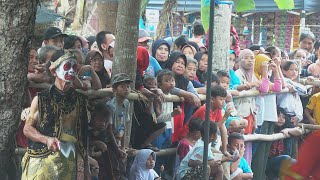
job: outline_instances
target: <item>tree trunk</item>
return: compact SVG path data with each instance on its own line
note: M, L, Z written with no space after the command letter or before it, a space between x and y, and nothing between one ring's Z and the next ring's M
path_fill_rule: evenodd
M131 79L135 81L136 75L136 53L138 37L138 27L140 11L136 11L140 8L140 0L134 0L136 1L128 0L122 0L119 2L116 29L115 58L113 62L112 73L114 75L120 73L126 73ZM131 119L126 124L126 135L125 144L127 148L130 142L130 138L132 122ZM131 117L133 109L133 103L129 103L131 104L130 117ZM134 82L131 88L134 89Z
M215 7L214 27L214 31L213 40L214 41L213 48L213 54L212 69L215 73L219 70L226 70L228 73L228 61L229 57L230 41L230 36L231 14L231 6L227 5L220 4Z
M178 0L166 0L163 7L163 10L161 11L159 23L157 27L155 37L153 38L157 39L162 38L165 34L166 29L169 17L170 17L172 10L175 5L177 1Z
M15 147L15 135L20 119L20 115L24 101L25 91L27 80L26 78L30 44L34 30L36 10L38 2L38 0L2 0L0 7L0 35L0 97L0 158L0 175L1 179L16 179L16 175L14 163L14 157L13 155Z
M113 32L111 33L116 34L116 26L118 7L118 1L116 0L105 0L97 2L97 10L99 21L99 28L97 31L97 32L105 30L108 31ZM132 11L138 10L136 9L132 9ZM140 9L140 8L141 7L137 8ZM125 25L121 26L124 27L124 26Z
M76 1L75 10L75 14L72 25L72 29L79 34L81 34L82 27L84 20L84 14L85 0L78 0Z

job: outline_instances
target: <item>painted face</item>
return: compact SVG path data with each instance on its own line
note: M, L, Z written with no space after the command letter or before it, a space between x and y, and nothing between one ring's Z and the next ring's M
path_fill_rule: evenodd
M185 72L185 76L190 80L194 80L194 77L196 73L196 64L192 63L189 63L186 68Z
M77 69L77 61L74 59L68 59L70 60L63 61L56 70L57 77L64 81L68 82L72 82L74 79L76 75Z
M168 60L169 52L169 47L168 49L167 45L163 44L161 45L156 49L155 58L160 62L164 62Z
M161 80L161 82L159 82L159 86L161 90L165 93L169 93L175 86L175 80L173 76L168 75L164 75Z
M183 54L185 54L185 55L193 58L194 57L194 53L192 49L190 48L192 47L185 47L183 50Z
M173 72L178 75L183 75L185 71L185 62L182 58L178 58L174 63L172 67L172 72Z
M146 163L146 167L149 169L153 169L155 166L155 161L152 155L151 154L148 158Z
M208 55L207 54L203 54L199 62L199 70L203 72L206 72L207 70L208 59Z
M284 76L290 79L291 80L292 80L296 79L299 73L299 70L297 64L291 64L288 70L286 71L285 69L283 72Z

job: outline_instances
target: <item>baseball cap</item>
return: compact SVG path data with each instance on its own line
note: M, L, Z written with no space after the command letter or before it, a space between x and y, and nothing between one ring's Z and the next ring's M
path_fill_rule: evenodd
M119 73L119 74L114 75L112 78L111 84L112 86L119 83L124 82L133 82L127 74L123 73Z
M49 39L54 38L61 35L64 36L69 36L66 34L62 33L62 32L59 28L55 27L50 27L46 29L44 33L44 38L45 40Z
M140 43L148 40L152 40L151 36L150 35L146 30L142 29L139 30L139 35L138 42Z

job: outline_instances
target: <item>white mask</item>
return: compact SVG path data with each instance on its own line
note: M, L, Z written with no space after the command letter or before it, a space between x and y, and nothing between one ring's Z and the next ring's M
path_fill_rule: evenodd
M56 70L57 77L62 80L66 82L72 82L74 79L76 75L77 64L75 59L70 59L62 62Z

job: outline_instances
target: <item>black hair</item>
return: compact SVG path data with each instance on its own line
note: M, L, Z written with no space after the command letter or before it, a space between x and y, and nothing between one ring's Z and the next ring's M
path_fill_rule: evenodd
M161 83L163 76L167 75L173 77L174 79L175 75L172 71L171 71L167 69L166 69L159 71L157 75L157 82L160 83Z
M286 61L283 66L282 65L283 70L288 71L290 67L292 64L296 64L298 67L298 64L296 62L292 61Z
M91 50L92 43L93 44L96 40L96 36L91 36L87 37L87 38L89 46L89 50Z
M211 83L206 82L208 83L206 84L210 84L214 82L218 85L220 84L220 81L218 76L213 72L212 71L211 79ZM204 77L207 77L208 72L205 72L204 75ZM207 81L207 79L204 80Z
M290 59L294 59L294 57L297 53L299 50L305 51L306 53L308 52L304 49L297 49L292 52L294 53L291 53Z
M201 23L195 23L193 29L193 34L198 36L206 34L205 33L205 31Z
M272 57L271 58L274 56L275 56L277 47L280 51L280 49L278 47L274 46L270 46L266 48L265 51L270 53Z
M286 115L285 110L282 108L278 106L277 107L277 114L279 117L280 113Z
M219 70L217 73L218 78L226 77L230 79L230 75L228 74L229 73L223 70Z
M280 50L281 54L281 57L285 57L285 52L282 50Z
M313 42L313 44L316 40L316 39L313 33L311 32L307 32L309 33L301 33L299 40L299 42L300 42L307 38L311 39Z
M101 31L96 35L96 39L97 45L100 51L101 51L103 50L101 46L101 44L103 44L106 40L106 34L112 34L111 32L107 31Z
M212 135L217 133L218 129L218 127L216 123L215 122L211 122L210 120L209 129L209 137ZM201 127L201 136L204 137L204 134L205 130L207 127L205 122L202 122Z
M174 44L179 48L181 48L183 45L184 44L188 42L188 40L185 36L181 35L183 36L179 36L175 41Z
M320 48L320 41L318 39L314 44L314 49L316 50Z
M101 116L110 118L112 114L112 111L110 106L106 104L106 101L105 100L101 100L97 102L94 106L93 110L91 112L91 120L93 121L97 115L101 115Z
M214 98L218 96L222 97L226 97L227 96L227 92L222 86L218 85L214 85L213 87L212 85L211 92L211 97L215 97Z
M230 145L233 141L234 140L243 140L244 141L245 140L243 135L242 134L237 132L232 132L234 133L229 134L228 139L228 144Z
M157 82L157 79L153 76L149 75L145 75L147 76L144 76L143 81L144 87L148 81L151 80L156 80Z
M189 123L189 132L200 131L201 131L202 120L199 118L192 118Z
M82 48L83 46L81 39L77 36L73 35L70 35L64 38L64 49L72 49L74 45L77 40L80 42Z
M199 51L199 47L197 43L192 41L190 41L187 43L196 49L196 53L197 52Z
M263 46L256 44L252 45L248 48L252 51L257 50L261 50L259 49Z

